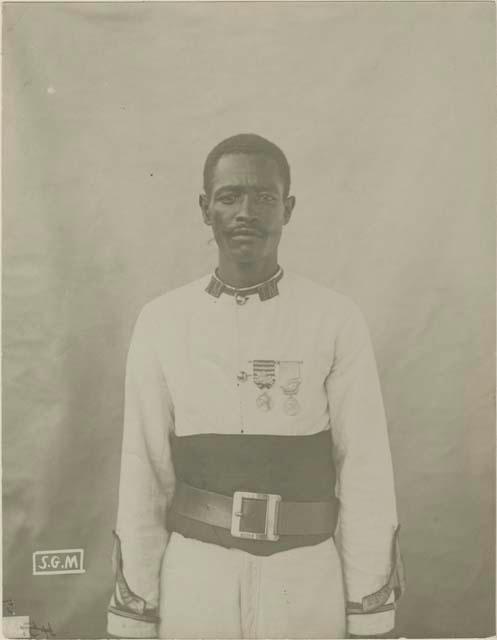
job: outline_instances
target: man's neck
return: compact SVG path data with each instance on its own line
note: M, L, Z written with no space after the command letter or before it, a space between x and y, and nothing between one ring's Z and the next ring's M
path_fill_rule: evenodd
M266 260L262 260L252 263L239 263L227 260L220 256L219 259L219 266L217 272L221 280L229 286L243 288L254 286L271 278L278 271L278 263L277 256L273 256Z

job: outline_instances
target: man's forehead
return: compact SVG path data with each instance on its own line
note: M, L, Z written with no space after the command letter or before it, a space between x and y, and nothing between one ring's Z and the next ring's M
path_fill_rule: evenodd
M270 185L274 187L282 185L282 180L278 165L274 158L261 154L229 154L221 157L216 165L212 179L212 187L219 188L225 185L237 185L258 184Z

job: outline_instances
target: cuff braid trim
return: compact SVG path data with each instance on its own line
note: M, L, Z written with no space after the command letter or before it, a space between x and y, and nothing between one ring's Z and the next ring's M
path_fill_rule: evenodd
M402 560L400 553L399 540L400 524L395 529L392 542L391 559L391 570L387 582L377 591L362 598L362 602L347 602L347 614L365 614L383 611L387 611L395 607L394 603L387 605L387 602L393 590L395 603L400 598L405 589L405 581L404 570Z
M361 604L355 603L347 603L347 615L370 615L373 613L378 613L393 610L395 610L395 603L389 603L378 607L373 610L375 611L364 611Z
M158 624L160 620L158 616L154 615L145 615L136 614L132 612L110 605L108 606L108 612L119 616L128 618L142 622L147 623L154 624ZM156 611L154 610L150 613L152 614Z
M131 590L124 575L121 541L116 531L113 531L115 539L114 555L115 575L115 587L113 597L111 603L108 608L108 611L116 615L129 618L146 623L154 624L158 624L160 620L156 608L147 608L147 602Z

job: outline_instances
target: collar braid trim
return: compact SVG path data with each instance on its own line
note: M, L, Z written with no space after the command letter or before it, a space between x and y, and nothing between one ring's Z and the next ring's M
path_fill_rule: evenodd
M278 266L278 271L269 279L263 282L250 287L238 288L228 285L221 280L217 274L213 274L205 290L209 294L214 297L219 298L223 292L232 296L249 296L257 293L261 301L271 299L279 294L278 283L283 276L283 269Z

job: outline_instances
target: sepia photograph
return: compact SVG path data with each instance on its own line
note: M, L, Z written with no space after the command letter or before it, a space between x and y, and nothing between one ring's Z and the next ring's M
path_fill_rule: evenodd
M325 2L3 2L2 7L2 343L2 461L3 637L68 639L137 638L193 639L482 638L495 636L495 319L496 103L495 4L487 1L350 1Z

